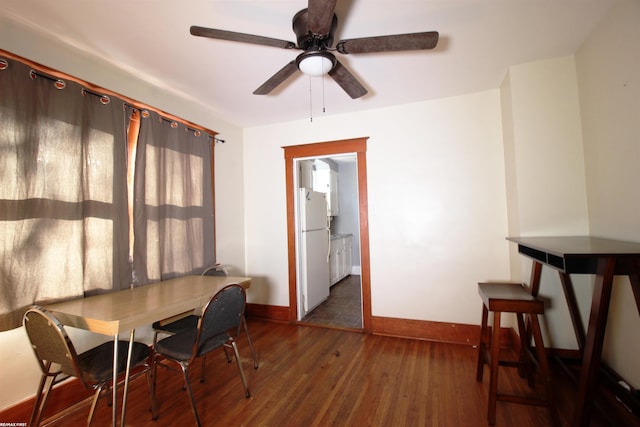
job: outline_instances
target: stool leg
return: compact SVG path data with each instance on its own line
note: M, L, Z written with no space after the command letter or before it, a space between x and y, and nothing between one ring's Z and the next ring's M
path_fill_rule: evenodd
M560 425L559 419L556 408L551 373L547 357L547 353L543 341L538 316L533 313L530 318L536 351L539 361L540 367L545 385L546 399L551 418L552 423L555 427Z
M485 357L486 353L486 346L489 341L488 336L488 311L487 307L483 303L482 317L480 333L480 338L478 346L478 350L477 369L476 378L478 382L483 380L483 369L486 362L487 362Z
M491 365L490 372L489 396L488 419L488 425L495 425L496 413L497 394L499 362L500 340L500 326L501 312L497 311L494 314L492 339L491 340L491 352L490 361Z
M520 344L519 359L520 365L518 368L518 373L521 378L526 378L530 387L534 388L533 365L528 353L530 341L531 334L530 330L531 326L527 329L526 324L530 324L530 322L525 322L524 313L517 313L517 318L519 337Z

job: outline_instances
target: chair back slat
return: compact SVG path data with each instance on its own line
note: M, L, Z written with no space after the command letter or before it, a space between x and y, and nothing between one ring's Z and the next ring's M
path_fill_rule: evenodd
M225 270L216 266L214 266L206 269L202 274L202 276L226 276L227 274Z
M79 377L78 366L78 357L74 347L63 326L51 313L40 307L35 306L29 309L24 316L24 326L29 338L34 352L44 374L51 374L46 367L48 362L59 365L60 372L69 375Z
M238 335L244 313L246 301L246 294L244 288L237 284L229 284L213 296L203 309L202 315L199 321L199 330L195 345L197 355L202 354L208 347L207 342L210 340L223 334L230 334L234 337Z

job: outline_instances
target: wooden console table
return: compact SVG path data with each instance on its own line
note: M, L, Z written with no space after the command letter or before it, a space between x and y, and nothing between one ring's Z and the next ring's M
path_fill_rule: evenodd
M539 290L542 266L545 265L556 269L559 273L582 359L579 382L578 395L572 426L589 426L592 402L599 372L614 275L624 275L629 277L639 315L640 311L640 243L629 242L585 236L570 236L568 237L510 237L506 239L517 244L519 253L533 260L530 283L532 295L537 295ZM570 274L589 274L595 276L590 315L586 332L580 318L573 285Z

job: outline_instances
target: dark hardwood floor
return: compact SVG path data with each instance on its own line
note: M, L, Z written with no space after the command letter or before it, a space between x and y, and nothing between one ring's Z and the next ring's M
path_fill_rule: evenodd
M245 399L235 363L228 364L222 351L211 353L207 359L206 383L199 383L199 367L194 369L192 383L203 426L464 426L486 426L488 373L483 384L475 381L476 349L469 346L369 335L357 332L303 325L295 325L249 319L249 328L260 359L260 368L254 371L246 340L241 335L239 346L252 397ZM157 379L159 418L155 422L151 420L146 382L143 375L131 382L126 425L147 427L195 425L187 394L183 389L180 375L161 369ZM498 402L497 426L539 427L549 425L549 417L545 409ZM563 425L568 425L575 395L575 387L560 376L557 387ZM48 420L47 426L82 426L88 413L88 402L61 416ZM531 392L514 370L501 371L500 386L501 391ZM104 397L99 403L93 426L110 426L111 413ZM596 413L591 427L605 426Z

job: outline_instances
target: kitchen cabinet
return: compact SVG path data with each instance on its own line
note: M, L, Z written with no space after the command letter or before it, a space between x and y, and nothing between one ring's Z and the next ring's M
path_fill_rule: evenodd
M302 187L312 189L314 186L314 173L315 173L314 169L313 162L309 160L299 161L299 187Z
M339 281L338 278L338 273L339 269L338 262L340 255L338 247L338 243L336 239L331 239L330 250L329 260L330 268L330 286L332 286Z
M343 256L344 260L343 267L343 274L344 272L343 278L350 275L353 266L352 259L352 239L353 241L352 235L349 235L344 238L344 249Z
M314 190L327 193L328 215L331 216L339 216L338 186L338 174L336 171L329 169L321 169L315 171L314 178Z
M347 276L351 274L352 264L352 235L336 235L332 236L330 248L330 284L333 285Z

